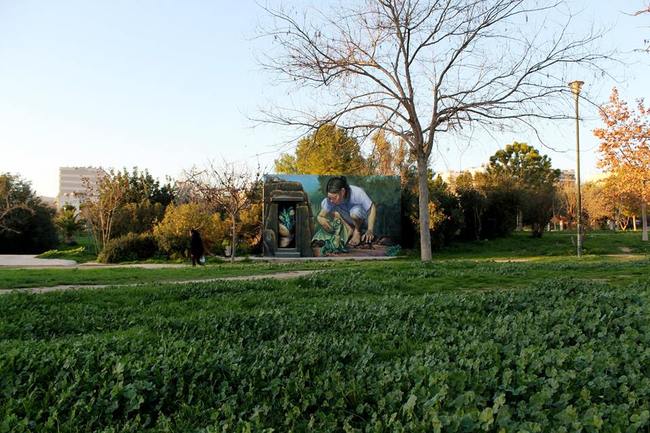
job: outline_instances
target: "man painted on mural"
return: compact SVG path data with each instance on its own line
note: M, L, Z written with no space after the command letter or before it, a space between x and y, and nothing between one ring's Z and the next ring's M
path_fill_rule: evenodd
M348 185L347 180L343 175L329 178L326 188L327 197L321 203L321 210L317 217L318 223L326 230L331 232L333 229L330 218L338 219L348 227L351 234L347 244L351 246L356 246L363 242L370 243L374 240L374 229L376 217L376 206L362 188L352 185Z

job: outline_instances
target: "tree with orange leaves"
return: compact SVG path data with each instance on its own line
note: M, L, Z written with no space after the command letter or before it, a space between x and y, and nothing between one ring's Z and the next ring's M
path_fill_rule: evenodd
M624 101L619 98L618 90L614 88L610 97L609 103L601 107L600 114L606 126L593 130L594 134L600 141L599 150L601 154L598 166L617 174L619 189L641 197L642 218L643 226L643 240L648 241L646 206L650 184L650 108L645 107L642 99L638 100L636 108L632 108Z
M638 188L636 191L627 185L623 175L620 170L618 172L614 171L604 180L600 182L602 187L602 192L599 196L599 199L605 202L608 216L616 225L621 230L626 230L631 223L634 231L636 231L636 218L641 210L642 199L638 193Z

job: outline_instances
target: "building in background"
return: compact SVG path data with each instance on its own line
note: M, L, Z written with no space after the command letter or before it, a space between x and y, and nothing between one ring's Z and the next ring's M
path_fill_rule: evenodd
M60 167L59 172L59 192L57 198L57 203L58 207L62 207L66 205L71 205L78 209L83 201L86 191L86 180L91 186L95 186L102 171L100 168L88 167Z
M574 183L575 185L576 179L575 170L573 169L563 169L565 170L561 170L560 175L558 179L558 183L561 184L570 183Z
M479 173L486 173L486 165L482 165L478 167L473 167L463 170L455 171L453 170L436 173L434 173L434 178L439 175L445 183L451 184L455 182L456 178L458 178L461 174L465 173L469 173L473 176Z

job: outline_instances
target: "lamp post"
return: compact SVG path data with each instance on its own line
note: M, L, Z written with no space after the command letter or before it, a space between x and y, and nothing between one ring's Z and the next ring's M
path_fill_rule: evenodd
M575 97L575 108L576 130L576 181L577 203L577 256L581 258L582 250L582 229L581 212L582 214L581 193L580 166L580 148L579 125L579 95L584 82L582 81L574 81L568 84Z
M648 241L648 233L647 212L647 208L646 191L648 179L644 178L642 182L643 187L642 194L642 241Z

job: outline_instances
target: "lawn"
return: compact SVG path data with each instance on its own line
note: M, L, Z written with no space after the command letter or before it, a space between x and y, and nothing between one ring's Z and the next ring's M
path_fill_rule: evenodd
M135 284L155 282L197 280L246 275L253 275L319 268L325 269L333 265L326 263L300 263L236 262L215 264L194 267L188 266L149 269L132 267L62 268L40 268L36 269L0 268L0 290L31 287L47 287L61 285L127 284Z
M343 268L356 268L383 273L386 262L372 263L364 262L360 263L346 262L340 263L316 262L281 263L252 261L232 264L225 262L194 269L187 267L160 269L109 268L33 269L0 269L0 290L27 287L40 287L60 285L107 284L117 284L206 279L230 276L280 272L295 270ZM542 239L531 238L529 233L514 233L510 238L485 241L456 243L434 253L434 262L440 265L442 269L449 269L446 286L454 288L457 283L456 268L467 269L463 279L469 286L488 284L505 284L509 286L526 282L512 274L504 279L486 280L487 274L476 262L507 259L532 261L530 266L514 266L515 272L526 274L527 278L552 278L557 276L564 263L573 262L574 249L570 232L558 232L546 233ZM599 271L600 263L617 262L624 258L642 261L650 251L650 246L642 242L640 233L591 232L585 242L585 256L580 260L587 263L581 272L589 272L593 278L607 278L613 276L632 277L643 271L635 264L618 264L619 271L614 272L610 266L605 273ZM454 265L449 263L464 259L464 264ZM622 258L607 258L602 255L618 255ZM549 263L535 267L534 263L541 261ZM498 268L505 269L506 265Z
M456 242L438 252L438 257L449 258L457 257L480 258L550 256L570 256L576 254L575 237L575 232L564 231L562 232L546 232L541 239L533 239L528 232L516 232L506 238L468 242ZM636 254L650 254L650 243L641 241L641 232L590 231L586 235L583 243L584 255Z
M218 281L178 285L152 281L136 287L79 290L37 295L17 293L0 296L0 432L284 432L648 432L650 428L650 263L645 255L587 256L579 260L570 256L546 255L529 248L528 254L505 254L519 239L508 239L494 255L456 252L431 263L402 259L386 262L302 263L298 266L323 269L320 273L289 281ZM239 263L211 267L156 270L148 276L158 279L277 271L297 268L296 264ZM98 269L130 282L132 269Z
M451 261L444 265L401 261L371 268L337 269L293 281L219 282L178 285L157 283L140 287L61 292L43 295L13 294L0 297L0 431L208 432L235 431L369 431L375 432L420 431L470 432L487 431L648 431L650 398L650 284L643 274L604 281L599 279L648 265L639 261L581 262L500 263ZM550 266L558 278L548 278Z

